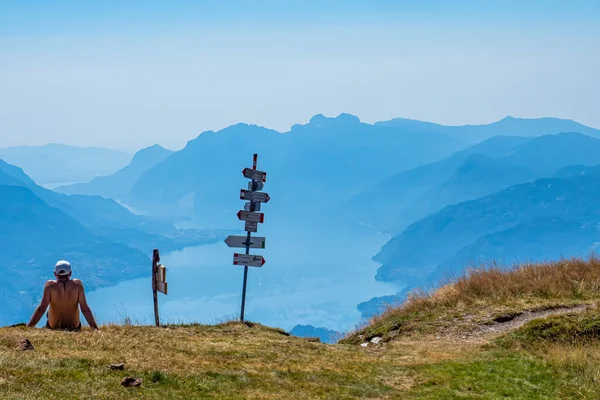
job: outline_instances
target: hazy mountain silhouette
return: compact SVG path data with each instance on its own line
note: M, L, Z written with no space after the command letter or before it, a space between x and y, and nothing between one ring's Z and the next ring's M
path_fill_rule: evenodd
M569 220L554 216L546 216L537 218L528 219L510 228L482 236L472 243L462 248L455 254L439 265L433 277L451 275L457 276L464 271L466 266L479 267L483 262L488 264L493 261L500 265L506 266L522 263L555 260L565 257L588 256L589 252L596 249L597 241L600 237L595 224L577 220Z
M600 140L577 133L562 133L531 138L509 137L495 137L458 152L440 161L400 173L352 199L340 212L369 225L373 225L392 234L398 234L412 223L448 205L479 197L510 186L547 176L564 167L575 164L595 165L600 163Z
M376 125L391 126L400 129L417 133L421 132L426 133L434 133L447 135L472 143L476 143L495 136L518 136L529 137L555 134L565 132L577 132L593 137L600 138L600 130L588 127L572 120L544 117L546 118L516 118L508 116L501 120L489 124L479 125L447 126L421 121L399 118L386 121L377 122Z
M57 208L84 225L91 228L104 226L133 227L144 227L151 222L150 218L136 215L114 201L99 196L69 195L58 193L40 186L34 182L19 168L4 162L0 162L0 183L16 186L22 186L27 188L48 205ZM163 224L160 228L164 228Z
M5 185L35 185L35 183L30 177L26 175L22 169L16 166L7 163L3 160L0 160L0 170L3 174L0 174L0 184Z
M400 172L354 197L337 212L355 220L388 232L399 232L405 227L427 214L427 210L435 207L436 199L432 197L432 193L439 190L445 181L449 180L456 171L470 156L479 154L491 157L502 157L516 147L531 139L528 138L505 136L507 137L495 137L457 152L439 161ZM423 209L416 212L415 207Z
M20 146L0 149L0 158L11 164L21 167L27 175L41 185L55 185L63 183L88 181L96 176L112 174L127 165L131 159L131 155L125 152L93 147L84 148L58 144L50 144L43 146Z
M50 206L58 209L85 227L93 230L96 235L148 252L152 249L158 247L166 251L180 249L184 246L202 244L212 240L209 232L190 230L176 230L171 222L152 217L136 215L113 200L104 198L100 196L74 195L67 195L43 188L37 185L19 168L6 163L0 160L0 184L26 187L37 197Z
M243 168L250 165L253 152L259 153L259 168L268 172L266 189L275 201L268 206L273 214L279 206L287 212L294 208L305 211L323 209L330 211L346 198L359 192L367 183L383 179L400 170L438 159L462 147L461 142L443 135L403 133L389 127L380 127L362 123L354 116L343 114L335 118L316 115L305 125L294 125L289 132L283 133L252 125L238 124L216 132L208 131L191 140L184 149L175 153L144 173L133 186L129 200L133 206L166 214L192 215L207 224L235 223L231 218L231 212L240 208L239 190L246 182L240 173Z
M595 227L600 220L600 209L597 205L597 199L600 194L600 181L597 176L580 175L567 178L546 178L508 188L485 197L449 206L411 225L400 235L395 237L386 244L375 258L383 264L378 273L379 279L392 280L403 280L408 276L425 278L434 272L444 273L442 266L449 270L464 267L467 261L485 261L496 257L509 260L532 258L536 259L550 253L555 255L563 253L573 255L573 247L588 253L600 237ZM549 249L541 254L526 250L537 248L543 244ZM568 232L575 240L566 240L562 237Z
M117 199L122 199L126 198L132 186L139 178L143 173L157 164L173 153L173 152L158 145L153 145L137 152L129 164L112 175L96 177L87 183L79 183L55 188L54 190L62 193L71 194L99 195L110 198Z

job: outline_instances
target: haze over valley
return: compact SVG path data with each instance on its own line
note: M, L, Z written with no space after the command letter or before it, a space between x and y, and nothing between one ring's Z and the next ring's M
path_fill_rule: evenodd
M247 318L291 330L312 332L310 326L319 327L324 338L353 328L369 317L398 302L414 287L432 287L449 274L459 274L468 266L492 261L508 266L516 262L588 255L598 243L595 181L600 167L600 131L569 120L505 118L489 125L454 127L401 119L367 125L349 113L330 118L319 114L285 132L242 123L216 131L203 132L176 152L155 145L139 150L122 169L81 182L45 189L25 173L38 149L34 148L0 165L0 188L5 226L3 242L11 249L5 258L7 266L0 271L12 283L3 288L2 296L9 305L0 315L0 324L14 324L26 319L39 299L39 289L55 259L68 258L90 290L89 297L101 321L108 322L127 318L144 324L152 322L150 259L152 248L159 248L169 276L170 293L160 298L162 318L176 322L211 322L236 318L240 304L241 268L231 265L232 252L222 241L227 235L244 233L236 214L243 205L238 193L246 183L240 171L251 164L252 153L259 153L259 168L269 175L264 189L273 200L261 207L266 217L257 234L267 237L264 267L250 269L247 308ZM56 160L80 150L83 159L88 149L58 146L43 148ZM70 171L46 169L46 181L68 181Z
M271 201L261 204L261 219L253 236L266 237L264 248L250 249L265 260L264 266L250 268L245 313L249 320L329 341L403 301L415 289L429 290L475 266L491 263L507 269L511 264L591 255L598 248L600 151L599 6L594 2L518 2L514 0L473 3L430 0L421 2L381 1L192 2L185 0L166 2L46 2L38 1L0 4L0 214L3 256L0 266L0 326L26 322L41 299L44 282L53 278L52 267L58 260L70 260L75 276L84 282L92 308L101 323L129 321L153 323L151 265L154 248L167 268L168 295L159 294L159 311L163 321L210 322L239 318L244 268L234 264L234 253L246 250L227 246L225 238L246 235L239 190L249 188L243 173L258 153L258 170L268 173L264 188Z

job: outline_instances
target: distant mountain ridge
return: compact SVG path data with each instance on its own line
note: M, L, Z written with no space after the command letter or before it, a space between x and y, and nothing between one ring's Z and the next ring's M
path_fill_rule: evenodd
M391 267L398 265L398 261L415 266L421 266L425 269L438 266L458 251L485 235L494 234L537 219L555 218L579 222L580 226L600 220L600 209L596 205L596 197L600 192L600 182L595 176L575 176L568 178L546 178L508 188L485 197L450 206L412 225L404 232L390 241L375 258L384 263L380 270L379 276L384 279L394 279ZM426 244L432 240L437 244L433 249Z
M450 127L417 121L396 120L371 124L362 123L357 116L343 113L333 119L317 113L307 124L295 124L289 132L281 133L255 125L237 124L216 132L208 131L189 141L186 147L144 172L133 185L127 200L128 204L151 213L168 214L175 213L177 217L192 217L211 225L226 224L230 212L238 207L235 196L240 168L246 166L243 161L256 151L260 156L259 167L269 172L268 190L279 200L270 207L279 220L286 217L274 210L281 205L302 210L309 214L334 212L351 198L358 195L367 188L412 168L417 168L451 155L473 143L471 153L481 152L478 148L488 147L482 151L492 157L508 156L499 152L505 147L505 153L521 144L526 148L525 143L540 136L574 132L600 137L600 131L571 121L552 118L526 119L508 117L489 125L457 127ZM304 198L297 195L297 190L309 190L320 194L317 203L312 197ZM359 201L351 207L361 215L368 204ZM513 173L520 166L528 167L518 163L519 154L511 157L516 163ZM504 184L517 184L523 178L516 177ZM505 139L494 139L501 132ZM504 186L497 185L489 190L500 189ZM521 134L526 137L507 139ZM422 212L434 212L436 208ZM536 168L539 177L541 168Z
M99 236L110 238L136 248L146 251L150 248L160 247L164 251L169 251L181 249L185 246L199 245L215 239L210 231L202 231L191 229L176 229L172 221L153 217L134 214L114 200L95 195L68 195L60 193L38 186L19 168L6 163L0 160L0 184L25 187L47 204L60 210L87 228L91 229Z
M441 135L400 135L392 128L378 127L360 122L357 117L342 114L334 119L319 115L313 117L308 124L293 126L290 132L282 133L254 125L237 124L216 132L208 131L189 141L185 148L173 154L144 173L133 186L128 202L135 207L161 213L178 212L182 215L193 215L199 220L212 224L231 223L230 212L239 206L238 192L242 183L241 169L249 165L253 153L259 153L259 168L268 172L268 191L276 201L269 209L277 215L276 207L297 208L306 212L333 209L344 198L358 192L365 182L387 176L402 168L438 158L464 147L460 141ZM321 193L319 198L298 196L298 189Z
M62 193L71 194L102 195L100 196L116 199L122 199L126 198L131 188L143 173L174 153L156 144L155 145L142 149L135 154L128 165L111 175L97 177L86 183L81 183L58 187L55 190Z
M575 164L592 165L600 164L600 140L578 133L560 133L529 138L497 136L457 152L446 158L434 163L401 172L355 197L340 209L339 213L344 213L364 223L397 235L412 223L448 205L475 198L514 185L546 176L550 176L559 169Z
M131 159L131 154L120 151L94 147L79 147L60 144L49 144L42 146L19 146L0 149L0 159L19 167L38 184L46 186L53 186L70 182L77 182L88 181L96 176L110 174L125 166Z
M511 116L507 116L501 120L487 124L478 125L446 126L428 122L399 118L378 122L374 125L390 126L422 132L445 134L470 143L476 143L495 136L517 136L532 137L567 132L578 132L593 137L600 138L600 130L586 126L572 120L546 117L542 118L516 118Z

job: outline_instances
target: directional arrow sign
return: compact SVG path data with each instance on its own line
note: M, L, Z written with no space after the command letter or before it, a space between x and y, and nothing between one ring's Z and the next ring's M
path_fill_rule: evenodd
M241 188L240 195L240 199L258 202L262 202L267 203L270 199L269 195L267 193L263 192L253 192L242 189Z
M247 236L230 236L224 241L229 247L244 248L246 247L247 240ZM250 248L265 248L265 237L250 237Z
M256 222L252 222L246 221L245 224L245 231L250 232L257 232L258 227L258 223Z
M244 211L240 210L237 214L237 215L240 220L252 222L256 222L263 223L264 221L264 213L252 212Z
M265 263L265 259L261 256L256 255L242 254L234 253L233 264L236 265L241 265L258 267L262 267Z
M267 173L265 172L249 168L245 168L242 172L243 172L244 177L255 180L259 181L266 182L266 177Z

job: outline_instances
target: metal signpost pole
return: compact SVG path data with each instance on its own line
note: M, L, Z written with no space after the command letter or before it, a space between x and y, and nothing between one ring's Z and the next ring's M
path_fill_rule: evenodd
M247 264L244 267L244 272L243 285L242 294L241 311L240 318L241 322L244 322L245 301L247 284L248 268ZM251 232L247 232L246 245L246 253L244 254L248 255L249 253L249 245L251 236Z
M257 170L257 159L258 155L254 153L253 164L253 168L244 168L242 172L243 176L251 180L248 185L248 190L241 189L240 194L240 199L248 202L244 205L244 210L240 210L237 214L238 219L245 222L246 236L230 236L225 239L226 246L237 248L245 248L245 254L233 253L233 265L244 265L244 273L240 316L240 320L244 322L248 272L248 267L262 267L265 262L264 257L250 254L250 248L265 248L265 237L252 237L251 233L258 231L258 224L264 222L264 214L261 212L256 212L261 210L261 203L266 203L270 200L270 196L266 193L261 192L264 182L266 182L266 172Z
M245 303L247 285L248 267L246 264L244 268L243 286L242 293L241 310L240 317L240 321L244 323ZM250 246L251 238L251 232L248 230L246 238L246 250L245 254L249 255ZM257 154L253 154L253 170L257 170ZM254 213L254 201L250 201L250 211ZM252 180L251 190L255 191L256 187L255 180Z

